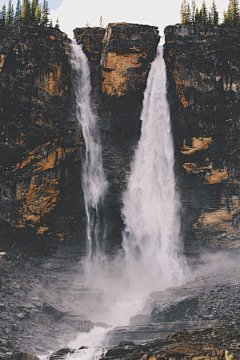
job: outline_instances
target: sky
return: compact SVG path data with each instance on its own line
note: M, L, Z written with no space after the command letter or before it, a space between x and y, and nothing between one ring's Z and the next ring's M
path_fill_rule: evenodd
M50 11L50 17L55 25L57 17L59 18L60 29L67 34L70 38L74 37L72 32L75 27L84 27L87 22L92 26L99 26L100 15L102 16L105 27L108 23L121 22L126 22L151 25L156 26L159 28L160 35L163 35L164 28L168 25L173 25L180 22L180 8L183 0L96 0L48 0ZM222 20L223 10L227 10L229 0L215 0L220 18ZM212 0L205 0L208 9L209 11L212 4ZM202 0L196 0L197 7L200 9L202 4ZM0 8L5 1L7 6L9 0L0 0ZM17 0L12 0L15 9L15 7ZM191 6L192 0L187 0Z

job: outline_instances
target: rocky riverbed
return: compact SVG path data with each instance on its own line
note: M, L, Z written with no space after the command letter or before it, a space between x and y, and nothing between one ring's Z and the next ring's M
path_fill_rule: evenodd
M205 256L205 265L201 264L202 260L198 258L198 265L194 265L195 269L191 280L181 287L170 288L163 291L155 292L150 295L141 313L132 317L128 326L113 328L108 335L108 343L102 344L110 348L115 346L112 350L108 350L105 356L107 359L124 358L139 359L145 356L144 360L153 356L160 359L169 358L170 354L172 359L191 359L198 356L205 356L198 359L221 359L225 350L231 350L234 355L234 359L238 359L240 336L239 330L240 322L240 266L237 261L238 254L231 252ZM10 356L15 353L24 352L38 355L63 348L81 332L88 332L96 326L106 326L95 321L97 314L103 314L116 300L118 295L109 289L108 293L98 289L93 289L86 287L81 283L82 269L79 259L62 253L46 257L42 254L33 255L20 250L8 248L1 252L0 265L0 312L1 316L0 331L0 357ZM87 345L82 342L81 346Z

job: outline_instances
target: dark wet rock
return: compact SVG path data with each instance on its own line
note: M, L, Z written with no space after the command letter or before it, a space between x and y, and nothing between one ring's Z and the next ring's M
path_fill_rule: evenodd
M171 322L181 320L186 316L190 318L191 318L198 313L198 309L199 301L197 297L191 298L192 297L181 300L174 305L173 304L167 307L165 310L159 311L159 309L155 307L152 311L151 318L152 316L152 321L157 322Z
M61 349L53 353L49 358L49 360L62 360L66 358L69 354L73 354L74 352L74 350L70 348L66 347L66 348Z
M75 100L69 56L70 50L70 40L58 29L46 28L43 33L38 26L22 26L10 29L0 29L0 54L2 60L0 66L0 109L1 113L0 160L0 184L1 190L0 213L0 227L1 241L6 246L12 244L27 245L26 249L29 253L32 249L48 253L58 251L63 257L72 253L79 256L85 255L86 246L85 242L86 216L81 181L81 159L85 148L81 130L75 115ZM157 28L152 26L122 23L109 25L105 28L80 28L73 30L77 41L82 43L90 61L92 88L92 107L101 131L104 167L109 184L108 192L104 206L105 222L108 222L106 238L106 250L113 253L116 246L120 246L123 223L120 209L122 205L121 194L125 186L133 147L138 140L141 126L140 115L144 90L151 63L155 56L159 37Z
M108 339L108 345L113 346L117 344L122 341L131 341L137 344L145 343L145 342L157 339L164 339L170 334L174 331L177 331L183 329L187 329L189 332L195 328L203 329L207 327L211 327L218 323L218 322L203 320L201 321L183 321L167 322L144 325L129 326L117 327L112 330L109 334Z
M150 359L154 360L158 359L163 360L173 359L196 360L225 360L225 350L227 350L233 355L233 359L240 360L240 345L239 347L240 333L239 328L233 326L229 327L220 326L220 327L199 330L195 330L191 332L185 330L181 330L168 336L166 340L158 340L139 345L134 345L127 350L119 345L108 350L102 360L112 360L121 358L123 360L127 359L136 360L140 359L145 360Z
M46 303L43 303L42 309L43 313L49 315L53 316L54 320L59 321L63 318L64 314L65 315L67 314L63 312L54 307L53 306Z
M14 354L4 359L15 360L39 360L39 358L38 357L27 353L21 353L23 352L15 354Z
M239 187L239 158L240 154L239 137L240 104L239 100L240 92L239 84L240 80L240 60L238 55L240 50L239 42L240 30L239 26L221 26L195 24L168 26L165 29L165 58L168 82L168 97L170 105L175 147L176 170L183 209L182 216L182 228L184 235L186 252L190 255L207 248L211 249L236 248L240 247L238 226L240 217L240 208L238 204L240 196Z
M78 43L82 44L89 61L91 73L92 95L92 102L101 134L103 162L109 184L104 205L103 216L107 225L105 229L105 248L106 252L114 253L121 246L123 223L121 215L122 201L122 193L126 186L126 181L130 168L130 163L134 149L139 139L141 127L140 116L144 91L151 64L155 56L159 39L158 29L153 26L125 23L110 23L105 29L99 28L74 28L74 35Z

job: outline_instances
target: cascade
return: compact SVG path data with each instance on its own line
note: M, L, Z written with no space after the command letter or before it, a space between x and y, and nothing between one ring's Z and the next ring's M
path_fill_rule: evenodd
M124 203L122 212L125 225L125 230L123 236L123 245L126 255L126 269L131 287L142 289L144 287L150 291L163 288L167 286L177 284L184 276L184 262L180 260L179 253L181 247L180 238L180 221L179 214L180 204L178 195L175 189L174 162L174 152L170 120L170 114L166 94L166 72L162 46L160 46L156 57L152 64L148 78L145 92L141 117L142 123L141 136L131 166L131 174L128 180L128 185L123 197Z
M99 234L100 234L100 214L99 214L101 202L103 201L107 186L107 182L104 173L102 161L102 152L99 132L94 115L91 109L90 100L91 87L90 82L90 72L87 58L82 49L82 46L77 44L76 40L72 40L71 55L71 64L74 71L74 76L73 80L76 98L76 113L77 119L81 125L85 144L85 154L82 160L82 187L84 195L86 215L87 215L87 227L86 231L87 235L87 258L92 259L93 257L98 258L103 252Z
M162 46L151 66L145 92L141 117L142 123L141 136L132 163L127 189L123 195L124 205L122 211L125 224L125 229L123 235L123 254L116 255L115 259L90 264L99 266L98 272L87 274L93 287L100 285L101 290L106 292L106 298L109 302L108 290L117 294L116 299L107 304L106 312L96 320L114 326L127 325L131 316L135 315L141 311L149 292L155 290L163 290L167 287L179 284L184 280L185 264L180 258L180 219L178 214L180 207L179 199L175 189L173 140L172 140L169 110L166 95L166 74ZM72 58L72 66L76 73L75 87L77 102L77 117L82 125L84 138L86 143L86 154L83 166L83 187L86 205L86 212L88 217L87 234L91 245L93 231L96 244L96 252L101 251L101 247L98 243L100 235L98 226L93 228L92 210L98 216L98 207L104 195L107 186L103 171L99 139L90 107L90 81L86 58L79 45L73 43ZM101 357L101 351L93 346L101 347L106 346L109 329L104 329L95 328L87 335L81 333L75 343L68 345L77 348L86 343L91 347L86 350L78 352L71 358L88 360ZM100 268L104 262L104 269Z

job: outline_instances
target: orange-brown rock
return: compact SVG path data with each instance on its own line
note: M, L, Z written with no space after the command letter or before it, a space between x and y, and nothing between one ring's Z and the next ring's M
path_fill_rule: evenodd
M103 148L103 160L109 183L104 210L108 224L108 229L106 237L106 248L114 252L115 243L121 244L121 234L123 226L121 215L122 200L122 193L126 185L127 172L130 168L130 161L133 149L139 138L141 126L140 116L144 91L151 63L155 57L159 40L158 29L152 26L126 23L110 23L105 29L99 28L78 28L74 29L74 35L78 43L82 45L85 52L88 57L91 71L92 97L92 102L101 132Z
M240 149L239 145L240 119L239 85L240 81L240 61L236 55L240 50L239 43L240 27L192 25L182 25L168 26L165 30L166 39L165 54L169 86L168 86L175 145L178 168L178 179L183 207L183 228L185 235L186 243L194 248L200 243L204 246L210 245L216 247L228 246L237 240L240 215L239 207L233 204L233 199L239 199L240 195L238 184L240 174L239 169ZM235 210L231 210L233 205Z
M83 254L85 250L85 227L86 217L81 182L81 154L84 150L84 141L75 114L75 97L71 79L71 69L69 59L70 41L60 30L35 26L23 26L10 29L0 28L0 188L1 192L0 209L0 229L4 234L3 238L7 240L9 234L13 239L33 243L39 238L41 244L47 243L50 248L56 243L71 244ZM144 90L151 61L154 59L159 38L157 29L151 26L121 23L108 25L106 29L100 28L78 28L73 31L78 42L82 44L90 63L92 90L92 107L101 130L103 146L104 167L108 178L109 184L104 211L109 224L108 229L109 248L114 249L112 238L121 243L122 219L120 213L122 191L126 183L126 172L129 168L132 147L138 139L140 128L140 113Z
M226 360L225 354L231 354L233 359L236 360L240 359L239 352L239 343L240 335L238 327L233 326L229 327L220 326L215 329L211 328L201 330L197 329L192 332L181 330L168 336L166 340L158 340L150 342L147 342L141 345L134 344L132 341L123 341L117 346L107 350L107 351L101 360L114 360L120 358L124 360L130 359L135 360L168 360L172 359L187 360Z
M80 164L80 153L83 142L80 128L75 120L74 107L74 95L71 82L71 69L66 51L69 46L68 39L60 30L35 26L23 26L10 29L0 29L0 69L0 111L1 115L0 124L0 167L1 171L0 178L1 195L0 210L1 227L5 232L8 223L14 229L18 229L14 238L22 237L24 242L36 242L29 239L35 236L41 240L41 236L48 237L49 246L59 240L57 233L64 233L63 240L77 241L84 221L84 207L79 178ZM28 234L31 228L34 235ZM80 219L77 226L76 219Z

